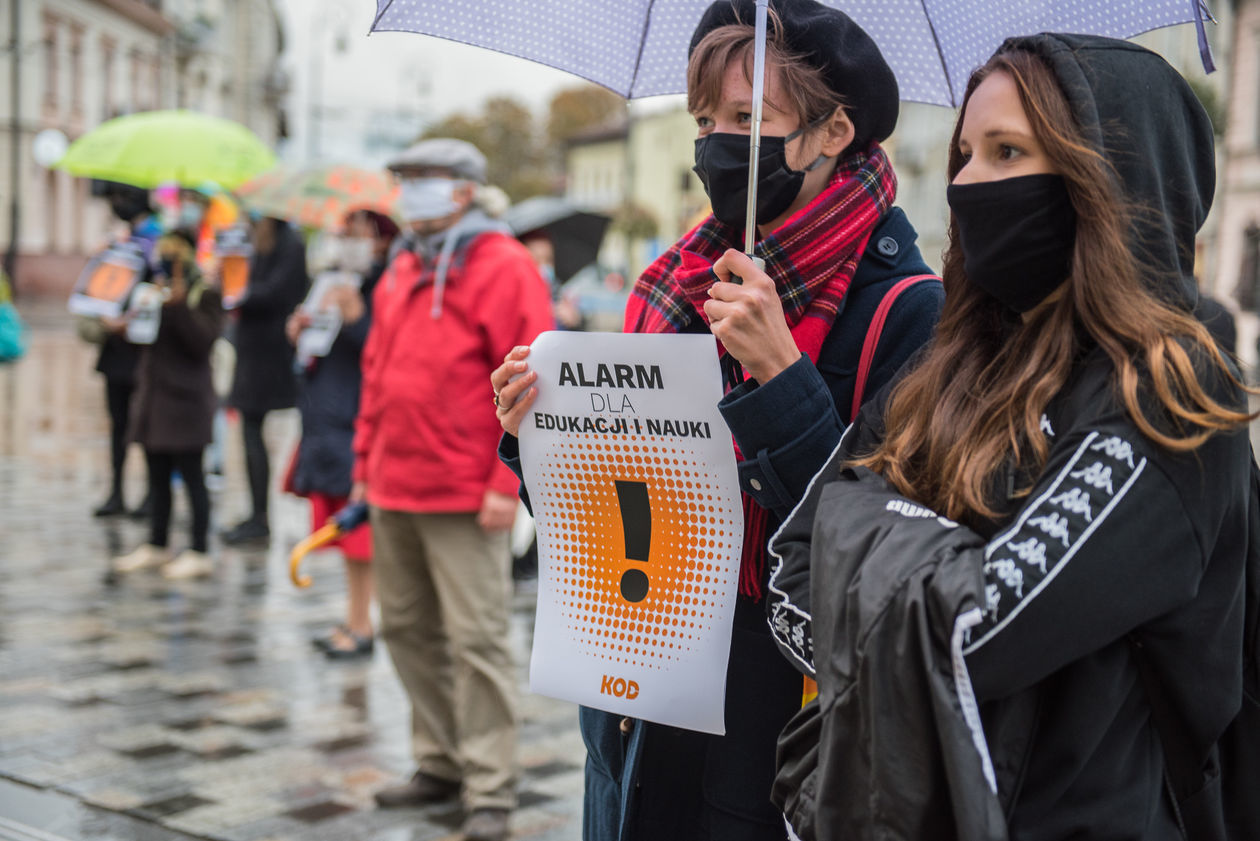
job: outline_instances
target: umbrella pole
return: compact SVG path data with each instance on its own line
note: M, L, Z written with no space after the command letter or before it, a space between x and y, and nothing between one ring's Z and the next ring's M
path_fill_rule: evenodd
M749 173L748 182L744 252L753 258L757 205L757 187L759 174L760 138L763 109L767 28L768 0L756 0L755 22L754 59L753 67Z

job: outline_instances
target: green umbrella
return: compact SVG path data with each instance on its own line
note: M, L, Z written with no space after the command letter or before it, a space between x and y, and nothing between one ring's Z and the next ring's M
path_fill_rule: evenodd
M76 175L152 188L166 182L178 182L181 186L196 187L208 181L230 189L275 166L274 154L252 131L237 122L184 110L163 110L137 113L109 120L71 144L65 156L53 166Z

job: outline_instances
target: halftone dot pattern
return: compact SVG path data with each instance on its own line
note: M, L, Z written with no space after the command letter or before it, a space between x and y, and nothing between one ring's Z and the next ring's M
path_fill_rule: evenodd
M711 0L379 0L373 30L418 32L496 50L573 73L631 98L684 92L689 38ZM1065 0L1024 2L963 0L823 0L846 13L874 39L896 76L902 100L953 106L960 103L970 72L985 62L1006 37L1052 31L1126 38L1154 28L1195 20L1200 0Z
M553 559L554 592L572 640L591 654L608 662L662 670L683 659L716 619L720 594L733 592L740 556L742 513L718 497L718 478L695 466L698 459L683 440L648 440L638 436L578 435L552 449L546 457L556 466L538 497L540 553ZM616 480L643 481L647 487L652 519L649 560L646 564L627 559ZM644 571L650 581L647 597L636 603L627 602L619 590L622 573L631 567Z

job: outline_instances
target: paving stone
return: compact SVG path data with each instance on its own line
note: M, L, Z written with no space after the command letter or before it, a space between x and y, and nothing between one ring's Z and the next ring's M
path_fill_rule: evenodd
M362 662L330 663L311 648L310 640L344 619L344 581L335 552L311 559L314 587L299 592L288 582L286 552L308 527L306 503L281 496L272 500L273 545L246 551L212 544L218 569L210 579L172 584L153 572L107 577L107 559L146 540L146 524L89 517L107 478L109 437L91 348L78 341L61 302L31 335L30 359L0 371L0 534L5 535L0 578L4 621L0 631L0 817L16 819L63 809L74 818L56 821L74 841L436 841L454 838L464 815L457 807L380 811L371 794L410 776L408 705L384 646ZM574 708L524 691L534 596L515 596L511 638L517 647L521 700L522 807L513 818L514 837L556 841L580 835L583 749ZM212 497L215 530L244 512L246 493L238 428L229 435L228 488ZM268 423L268 439L276 458L287 457L299 429L294 412L279 412ZM188 513L183 495L177 492L173 532L178 542L186 535ZM135 498L144 484L143 465L134 457L128 464L128 496ZM55 408L44 385L57 381Z

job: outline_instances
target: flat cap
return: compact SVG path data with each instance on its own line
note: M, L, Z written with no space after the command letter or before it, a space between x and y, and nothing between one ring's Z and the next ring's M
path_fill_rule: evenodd
M484 184L486 180L487 163L484 155L474 146L468 142L452 138L434 138L420 141L397 155L387 163L387 168L393 171L422 168L438 168L451 171L456 177Z
M872 38L843 12L812 0L770 0L769 6L780 17L787 49L803 56L810 65L819 68L831 89L844 99L847 113L855 128L855 137L851 148L865 148L871 141L883 141L894 131L899 111L899 90L895 76ZM755 0L716 0L706 10L692 36L689 55L706 35L718 27L739 23L753 25L755 18Z

